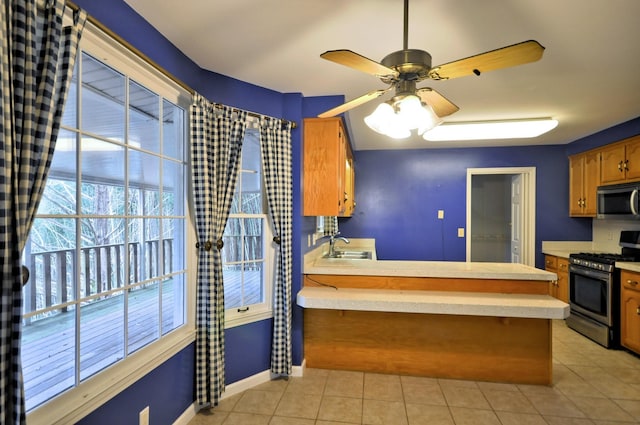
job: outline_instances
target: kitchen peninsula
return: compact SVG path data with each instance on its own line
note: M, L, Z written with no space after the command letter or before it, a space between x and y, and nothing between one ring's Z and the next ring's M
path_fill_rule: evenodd
M303 289L297 294L297 304L304 308L304 348L307 367L366 371L459 379L535 384L551 384L552 374L551 342L551 319L564 319L569 313L568 305L548 295L549 283L557 278L554 273L519 264L413 261L378 261L375 256L375 241L367 239L353 241L343 249L373 251L373 260L357 259L351 260L323 258L327 247L320 247L305 256Z

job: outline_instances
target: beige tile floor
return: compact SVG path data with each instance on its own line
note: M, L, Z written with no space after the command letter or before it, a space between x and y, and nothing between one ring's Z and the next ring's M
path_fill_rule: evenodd
M566 327L563 321L553 321L553 386L518 385L316 369L306 369L304 377L272 381L223 400L217 408L199 412L189 425L237 424L246 425L262 424L279 425L399 424L410 425L486 425L605 425L640 424L640 358L620 350L607 350Z

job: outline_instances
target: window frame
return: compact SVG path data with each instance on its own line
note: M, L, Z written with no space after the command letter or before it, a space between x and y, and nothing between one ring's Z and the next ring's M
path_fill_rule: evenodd
M195 270L197 270L195 244L196 240L189 194L189 126L185 124L185 134L184 159L186 166L183 174L185 223L184 233L185 251L184 267L185 271L185 323L156 341L135 351L123 359L86 379L76 386L41 404L27 413L27 420L30 425L65 423L75 423L143 377L195 341ZM185 109L186 123L188 123L188 110L193 95L166 75L144 58L88 20L78 50L79 55L83 51L108 64L133 80ZM65 22L70 24L72 17L72 11L67 7Z
M269 212L267 198L265 176L261 166L261 182L263 213L259 214L235 213L230 213L228 219L262 218L264 224L262 235L263 239L264 265L264 283L263 287L264 293L264 301L260 303L248 305L248 311L241 311L236 307L225 309L225 329L263 320L273 318L273 291L275 279L274 273L276 265L274 264L276 257L276 245L273 241L273 225L271 216ZM255 170L245 170L240 166L238 172L237 187L241 189L242 181L241 177L243 172L250 173ZM260 137L258 128L254 129L257 123L250 123L246 131L256 131L258 139ZM242 164L242 156L239 163Z

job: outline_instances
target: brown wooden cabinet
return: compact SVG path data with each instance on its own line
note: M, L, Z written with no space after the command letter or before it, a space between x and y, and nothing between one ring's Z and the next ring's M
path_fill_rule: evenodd
M635 136L625 140L600 149L602 161L601 164L601 184L605 185L636 181L640 180L640 136Z
M303 149L303 216L351 216L355 207L355 175L353 157L350 143L341 118L304 118Z
M600 184L600 158L601 156L599 151L590 151L583 153L574 155L569 158L570 178L570 199L569 212L570 216L585 216L596 217L596 197L597 188Z
M568 281L569 261L565 258L549 255L545 255L545 270L556 273L558 280L550 282L549 293L552 296L566 303L569 303Z
M621 316L621 344L636 353L640 354L640 273L621 270L621 308L620 312Z

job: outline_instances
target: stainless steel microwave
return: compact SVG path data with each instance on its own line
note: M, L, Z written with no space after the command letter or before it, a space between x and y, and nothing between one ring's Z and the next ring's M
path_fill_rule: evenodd
M597 192L597 218L602 219L640 219L640 206L639 202L640 188L640 182L616 185L602 186L598 187Z

